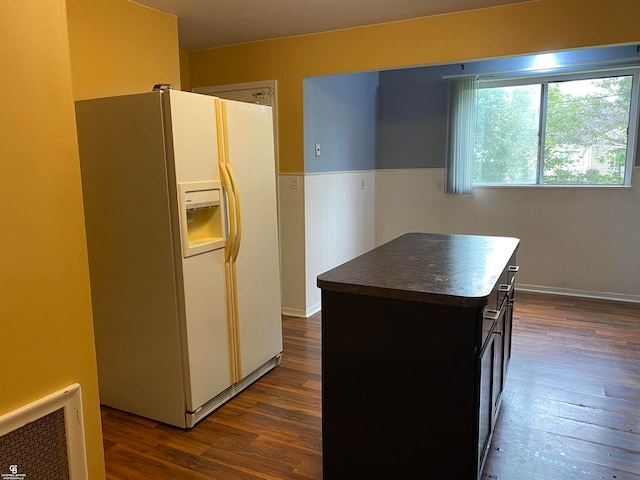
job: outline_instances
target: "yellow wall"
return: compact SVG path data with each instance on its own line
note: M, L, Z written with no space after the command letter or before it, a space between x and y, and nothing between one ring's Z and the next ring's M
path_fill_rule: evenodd
M450 62L519 54L640 41L640 2L633 0L610 2L590 0L538 0L519 4L326 33L189 52L189 78L191 87L274 79L278 81L280 168L281 172L300 173L304 171L303 158L302 82L304 77Z
M190 88L189 65L189 52L181 50L180 53L180 71L181 89L186 91L190 91L191 87Z
M177 23L176 17L123 0L67 0L70 47L75 100L150 91L155 83L171 83L175 89L180 89L180 68Z
M66 77L68 93L67 108L73 111L73 100L150 91L155 83L171 83L176 89L180 88L180 66L176 17L132 3L127 0L66 0L68 27L68 47L63 56L67 62L60 65L68 75L70 69L73 86L71 93L71 79ZM75 328L71 341L58 341L60 348L64 347L74 358L77 364L91 370L90 386L95 389L97 380L94 357L92 323L90 315L84 310L81 324ZM71 219L83 229L82 212L78 173L79 168L75 132L75 117L71 116L72 130L68 135L73 142L74 151L68 160L69 168L61 168L57 165L56 174L62 182L73 182L76 188L71 192L78 195L74 202L75 214ZM92 392L92 412L96 417L93 442L94 465L91 480L103 478L102 453L97 392ZM61 223L57 217L67 213L67 206L57 202L49 206L54 210L52 220L59 225L58 230L66 231L65 223L72 221L65 216L65 221ZM82 230L76 246L72 245L74 251L81 253L83 262L83 280L87 281L85 236ZM91 361L85 360L83 350L75 351L77 343L80 347L91 339ZM55 339L58 335L69 334L54 320L49 327ZM69 288L63 278L57 285L61 289ZM53 255L46 247L42 254L49 258ZM32 290L38 292L44 285L32 285ZM39 79L45 86L48 81L46 74ZM29 59L32 52L28 50L21 56ZM56 268L70 268L63 262ZM88 291L83 291L85 303ZM75 314L70 306L68 314ZM46 263L41 268L50 269ZM57 60L56 54L49 57ZM58 274L51 268L51 274ZM30 221L28 216L22 221ZM39 236L34 236L35 243Z
M0 415L76 382L82 386L89 474L91 480L105 478L86 246L73 99L148 91L156 83L170 83L180 89L180 74L176 18L123 0L51 0L44 2L4 2L0 19L0 82L5 92L3 106L0 110L0 143L2 147L0 185L0 343Z
M3 2L0 18L0 82L4 93L0 116L0 311L0 415L76 382L82 386L89 474L91 480L105 478L92 321L80 178L64 0L49 0L45 2ZM21 469L29 478L28 465Z

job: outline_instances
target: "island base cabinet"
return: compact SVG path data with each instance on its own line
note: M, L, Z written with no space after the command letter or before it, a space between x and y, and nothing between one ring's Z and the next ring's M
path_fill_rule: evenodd
M478 470L477 456L466 453L477 450L475 374L477 354L476 310L462 308L322 291L322 402L323 478L327 480L350 479L449 478L474 479Z
M480 480L502 398L511 351L512 310L517 266L515 262L519 239L508 237L407 233L319 276L318 285L322 292L322 441L324 480L429 479Z
M510 330L505 330L505 321L507 317L507 307L506 302L501 309L498 319L493 322L489 335L480 353L478 379L479 377L478 440L478 467L477 476L480 478L490 444L494 427L497 420L505 380L506 366L506 348L510 343Z
M479 478L489 449L492 432L494 404L495 380L496 345L493 336L488 342L481 354L479 368L480 366L479 378L480 382L478 416L478 424L477 467L476 476Z

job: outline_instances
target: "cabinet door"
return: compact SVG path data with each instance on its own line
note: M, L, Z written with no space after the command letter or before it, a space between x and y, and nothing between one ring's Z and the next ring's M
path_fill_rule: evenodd
M513 311L514 293L512 289L505 306L503 337L503 361L502 365L503 375L503 383L506 378L509 363L511 356L512 330L513 316Z
M505 380L511 355L512 335L513 313L513 307L515 299L515 294L516 274L519 270L519 266L516 263L516 254L514 253L510 260L507 270L508 274L508 283L510 286L506 300L504 317L505 316L504 324L503 345L503 377Z
M493 334L493 340L494 344L493 353L493 381L491 390L492 406L492 426L495 425L497 418L505 377L504 362L504 349L506 345L505 338L505 321L508 302L505 301L501 309L501 313L497 321Z
M478 476L480 476L489 444L492 430L493 406L493 386L494 378L495 344L494 339L495 335L491 335L481 355L479 377L480 381L479 400L479 413L478 420L479 424L478 439Z

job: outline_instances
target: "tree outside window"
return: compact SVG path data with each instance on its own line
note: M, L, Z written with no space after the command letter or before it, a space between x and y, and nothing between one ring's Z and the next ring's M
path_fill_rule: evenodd
M599 72L574 75L567 79L506 80L481 82L477 93L476 126L473 166L473 184L568 185L625 185L625 170L629 167L634 135L630 136L631 116L636 110L632 107L633 73L616 74Z

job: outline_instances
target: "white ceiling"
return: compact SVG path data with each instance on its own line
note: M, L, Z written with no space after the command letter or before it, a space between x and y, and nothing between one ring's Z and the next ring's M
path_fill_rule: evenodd
M178 24L180 49L189 51L261 40L328 31L435 15L523 2L533 0L130 0L136 3L178 16Z

